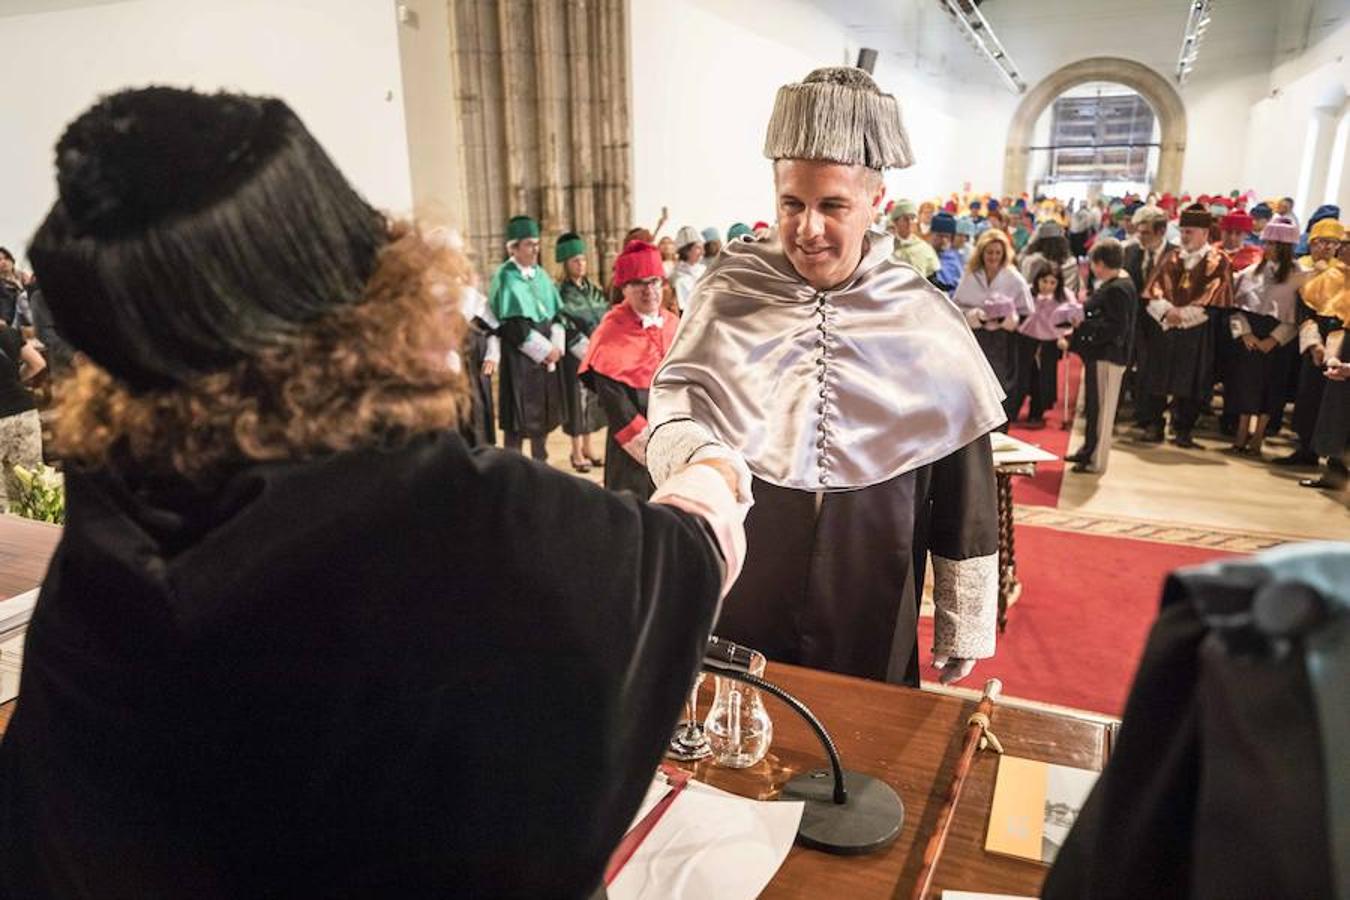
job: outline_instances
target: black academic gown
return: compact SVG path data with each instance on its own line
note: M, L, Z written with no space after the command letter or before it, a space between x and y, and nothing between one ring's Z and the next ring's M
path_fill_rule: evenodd
M1350 562L1344 549L1326 545L1291 546L1255 557L1172 574L1128 699L1119 736L1107 766L1084 805L1042 888L1043 900L1275 900L1350 896L1337 888L1332 863L1350 861L1350 830L1328 818L1337 791L1344 797L1346 723L1343 674L1350 663L1344 585L1350 581ZM1291 612L1318 595L1332 618L1300 622ZM1252 615L1262 604L1268 616Z
M1144 393L1141 386L1141 373L1147 370L1149 349L1159 343L1163 333L1157 322L1150 317L1141 313L1135 317L1135 327L1128 369L1122 387L1122 393L1130 395L1137 403L1136 418L1141 418L1146 409L1146 404L1138 403ZM1124 247L1122 268L1129 276L1134 285L1137 296L1142 297L1144 289L1163 254L1176 245L1164 243L1157 251L1150 255L1141 244L1134 242Z
M755 502L746 520L747 548L745 567L727 599L718 627L718 635L761 651L771 660L918 687L917 618L929 553L946 560L961 561L998 553L997 495L990 438L986 435L938 461L864 489L820 494L777 486L756 478L753 488Z
M70 475L68 521L28 631L20 703L0 750L0 896L16 900L156 898L589 897L645 793L703 654L724 572L705 522L668 507L646 505L500 450L469 451L456 435L418 438L404 448L355 451L312 462L251 465L210 493L133 490L111 474Z
M1241 338L1232 338L1231 333L1226 337L1232 346L1224 386L1224 412L1242 415L1265 415L1275 417L1281 413L1285 402L1291 354L1297 354L1297 340L1276 347L1269 352L1247 349ZM1280 324L1278 318L1245 311L1241 311L1249 324L1252 336L1260 341L1269 337Z
M1328 382L1321 368L1314 363L1311 349L1301 354L1292 426L1298 437L1300 448L1311 452L1324 393ZM1320 340L1325 344L1328 336L1334 331L1346 327L1335 317L1320 315L1299 298L1296 308L1296 318L1299 325L1311 320L1315 322Z
M473 318L465 338L465 364L472 391L472 408L468 426L468 435L475 446L491 446L496 444L496 429L491 377L483 374L483 367L490 339L496 332L482 318Z
M644 500L652 495L654 486L645 464L639 462L621 446L617 439L622 425L638 418L645 419L648 409L649 390L635 388L590 370L581 377L597 392L600 406L610 424L607 434L603 485L608 489L630 491Z
M500 386L500 422L502 430L508 434L545 435L561 425L564 412L563 389L563 369L559 363L551 371L545 366L535 362L520 349L534 332L549 339L553 322L538 323L522 317L512 317L502 321L499 330L503 346Z

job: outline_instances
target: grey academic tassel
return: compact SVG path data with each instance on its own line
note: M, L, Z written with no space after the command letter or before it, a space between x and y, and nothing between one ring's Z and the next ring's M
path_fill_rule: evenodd
M771 159L816 159L880 169L909 167L913 161L908 138L901 121L899 106L894 96L882 93L866 71L852 67L831 67L813 70L803 82L785 85L779 89L765 140L764 154Z

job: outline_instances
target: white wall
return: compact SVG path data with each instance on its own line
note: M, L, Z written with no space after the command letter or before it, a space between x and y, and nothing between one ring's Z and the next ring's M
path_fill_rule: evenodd
M403 212L412 206L395 13L390 0L128 0L48 12L0 17L4 50L0 55L0 85L5 85L0 113L0 165L7 187L0 208L0 242L20 253L55 198L52 150L65 125L99 96L129 86L165 84L211 90L227 88L282 97L294 108L356 186L377 206Z
M762 154L763 138L778 87L799 80L816 67L854 63L859 45L846 27L811 0L777 0L770 6L707 0L630 0L630 33L635 222L651 227L665 204L671 215L666 234L681 225L715 226L724 232L733 221L773 220L772 172ZM971 155L991 154L1001 160L1002 148L975 147L960 133L970 107L954 108L943 80L921 67L883 53L874 75L882 90L897 96L917 163L908 169L887 172L887 195L924 198L949 185L955 190Z
M1340 178L1329 178L1334 161L1331 157L1337 126L1350 109L1350 22L1344 22L1335 30L1321 37L1303 53L1278 65L1270 78L1268 94L1251 107L1245 178L1263 197L1294 196L1298 198L1297 212L1304 217L1322 203L1335 203L1350 211L1350 161L1342 160ZM1306 192L1300 197L1299 175L1306 160L1312 168ZM1315 117L1322 121L1318 141L1310 146L1308 123ZM1340 186L1334 195L1327 190L1339 179Z
M801 78L813 67L842 64L849 47L844 29L806 3L790 0L775 2L771 17L767 9L708 0L686 0L675 5L664 0L631 0L629 13L634 214L637 223L652 227L664 206L669 207L668 235L681 225L715 226L723 233L732 222L772 218L774 207L770 167L762 155L764 133L778 85Z

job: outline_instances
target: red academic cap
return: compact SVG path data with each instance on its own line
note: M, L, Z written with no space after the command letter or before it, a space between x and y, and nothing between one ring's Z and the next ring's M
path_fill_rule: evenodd
M634 281L664 277L664 270L659 250L651 244L640 240L632 240L626 246L614 263L613 284L620 287Z
M1220 219L1219 226L1222 231L1239 231L1245 233L1250 233L1254 227L1254 221L1251 215L1242 209L1227 214Z
M752 231L757 231L761 229L769 229L770 227L769 223L762 221L756 221L752 227Z

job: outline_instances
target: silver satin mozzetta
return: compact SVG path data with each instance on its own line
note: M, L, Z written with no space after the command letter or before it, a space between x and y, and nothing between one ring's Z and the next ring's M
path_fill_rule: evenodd
M942 458L1003 423L1002 390L961 314L948 298L909 266L892 259L893 238L869 232L865 257L851 280L836 289L818 292L794 271L778 243L734 242L725 247L695 290L671 351L652 384L648 418L655 429L669 422L692 419L743 456L754 475L777 486L813 491L850 490L874 485Z

